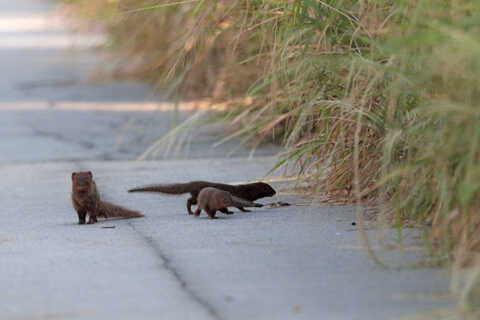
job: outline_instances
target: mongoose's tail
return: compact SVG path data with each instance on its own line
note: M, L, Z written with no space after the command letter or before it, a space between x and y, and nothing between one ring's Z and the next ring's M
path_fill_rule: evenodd
M244 207L263 207L263 205L258 203L252 202L232 195L232 198L233 206Z
M169 184L163 184L144 186L138 187L128 190L128 192L156 192L160 193L173 194L173 195L189 193L193 190L197 188L203 188L202 182L189 182L191 183Z
M103 215L107 217L107 218L112 217L133 218L144 217L144 215L136 211L131 210L111 203L103 201L100 201L98 211L99 209L99 215Z

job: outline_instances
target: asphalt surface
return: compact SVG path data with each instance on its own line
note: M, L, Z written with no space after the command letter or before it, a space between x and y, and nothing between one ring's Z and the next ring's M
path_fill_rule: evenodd
M176 153L161 153L161 161L134 161L150 144L191 115L192 111L179 111L169 107L150 112L148 106L165 103L144 84L125 81L92 81L91 75L105 63L106 54L86 48L103 40L99 34L72 32L54 13L53 6L46 2L29 0L12 1L0 0L0 124L0 319L370 319L393 319L448 306L448 274L442 270L432 269L418 263L425 259L421 246L421 230L405 230L406 244L403 250L381 246L377 240L381 234L374 229L367 231L381 260L392 266L416 264L415 268L385 269L369 260L360 244L352 206L304 206L305 200L286 195L281 184L272 184L281 192L273 198L259 200L264 203L281 200L300 205L277 208L264 207L249 213L239 212L213 220L188 216L185 207L186 196L166 196L151 194L128 194L125 190L134 186L158 182L174 182L204 179L230 183L238 183L261 179L277 160L274 147L261 148L252 159L248 148L240 148L228 158L237 141L212 149L211 144L218 139L219 127L195 131L189 136L190 146ZM77 218L70 201L71 171L92 170L103 198L143 212L146 218L127 220L106 220L94 225L76 225ZM387 236L394 245L395 232L387 231Z

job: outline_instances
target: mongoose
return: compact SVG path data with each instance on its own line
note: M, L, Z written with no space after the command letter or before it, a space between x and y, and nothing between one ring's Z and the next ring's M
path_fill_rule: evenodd
M196 211L192 214L198 217L203 209L207 213L209 218L214 219L217 210L221 210L230 206L239 207L262 207L263 205L233 196L231 193L215 188L211 187L207 187L202 189L198 195L198 205Z
M130 192L156 192L176 195L190 193L191 195L186 204L188 212L191 216L193 214L191 206L197 204L197 199L200 191L206 187L212 187L229 192L234 196L250 201L254 201L264 197L270 197L276 194L275 190L268 184L261 182L238 185L232 185L203 181L193 181L188 183L172 184L163 184L138 187L128 190ZM220 211L226 214L233 213L226 208L220 209ZM245 212L250 211L245 209L241 205L236 207L240 210Z
M91 172L72 172L72 199L73 207L77 212L79 220L79 224L85 224L87 212L89 216L88 225L97 222L97 217L103 217L107 218L112 217L135 218L145 216L140 213L102 200L101 199Z

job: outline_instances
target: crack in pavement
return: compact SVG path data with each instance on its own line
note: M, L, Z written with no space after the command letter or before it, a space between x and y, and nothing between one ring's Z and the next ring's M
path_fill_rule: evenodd
M70 79L44 79L42 80L26 81L17 83L15 86L18 90L27 91L36 89L41 88L61 88L72 87L80 83L78 80Z
M68 138L63 135L59 133L51 132L44 130L32 127L31 127L35 135L52 138L55 140L62 142L70 143L74 143L79 145L84 148L90 150L95 148L94 144L88 141L76 140Z
M213 306L205 300L198 295L193 289L189 287L185 279L183 279L179 272L172 264L170 260L162 250L156 241L151 237L146 235L137 229L132 223L133 222L128 222L128 224L146 243L154 252L157 257L162 261L161 267L170 272L173 277L179 284L182 289L186 292L189 297L199 305L204 308L211 317L216 320L223 320Z

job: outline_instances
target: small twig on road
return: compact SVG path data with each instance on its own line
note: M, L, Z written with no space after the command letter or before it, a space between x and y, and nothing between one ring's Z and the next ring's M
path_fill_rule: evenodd
M276 202L274 202L266 204L265 206L268 206L270 208L274 208L286 206L290 206L291 204L286 202L280 201Z

